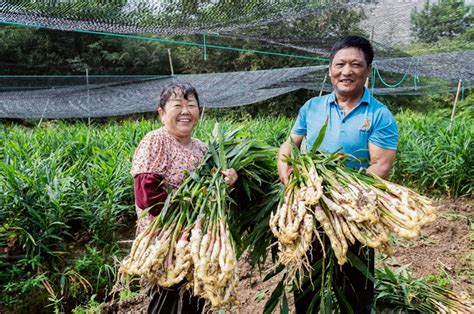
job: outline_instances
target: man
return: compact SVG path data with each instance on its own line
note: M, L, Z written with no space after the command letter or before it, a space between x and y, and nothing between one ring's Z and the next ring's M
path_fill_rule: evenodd
M291 169L285 161L286 157L291 155L291 140L299 147L306 135L308 149L310 149L326 120L328 124L325 137L320 147L322 151L333 152L337 151L354 156L347 165L352 168L367 167L368 171L382 177L388 176L395 159L398 135L395 119L386 106L374 98L364 86L371 71L374 52L369 40L356 36L348 36L335 43L330 53L329 75L334 91L330 94L320 97L313 98L306 102L300 110L299 114L288 140L282 144L279 151L278 166L278 173L281 181L286 185ZM367 281L365 275L349 265L344 265L340 276L339 284L355 313L370 313L373 300L373 284ZM370 271L374 271L373 249L361 251L359 247L353 247L349 249L356 254L359 258L368 263ZM313 295L309 294L302 296L296 293L295 302L297 313L305 313L311 302ZM321 254L321 248L315 248L313 255Z

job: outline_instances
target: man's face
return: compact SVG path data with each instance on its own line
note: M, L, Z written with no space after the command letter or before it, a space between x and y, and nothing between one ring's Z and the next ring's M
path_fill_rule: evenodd
M345 48L338 51L335 55L329 67L329 75L336 94L336 95L348 97L354 97L359 95L362 91L365 83L371 71L371 66L367 65L363 51L357 48Z

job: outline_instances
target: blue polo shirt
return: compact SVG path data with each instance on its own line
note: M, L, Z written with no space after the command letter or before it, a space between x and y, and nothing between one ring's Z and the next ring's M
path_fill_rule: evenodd
M354 157L369 160L368 142L385 149L396 150L398 141L398 132L396 122L388 108L376 99L365 89L364 93L357 106L353 108L346 116L343 111L336 102L335 92L327 95L310 99L301 107L296 121L291 133L298 135L305 135L307 139L307 148L310 149L325 122L327 117L329 117L328 124L325 137L320 147L321 150L332 153L338 151L354 156ZM351 161L347 165L352 168L367 167L367 162Z

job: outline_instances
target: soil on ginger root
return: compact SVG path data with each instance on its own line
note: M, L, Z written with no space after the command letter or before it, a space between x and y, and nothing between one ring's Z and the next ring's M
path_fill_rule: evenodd
M391 266L408 265L408 269L414 277L439 276L445 276L449 282L448 287L452 288L458 295L466 295L472 299L474 295L474 282L473 277L474 271L472 246L469 234L474 232L470 227L469 223L474 219L474 213L473 209L474 199L443 199L437 201L438 211L438 217L436 221L422 229L422 236L416 241L400 241L395 245L393 258L387 261ZM266 282L262 282L266 272L273 267L269 261L265 266L264 273L260 274L257 270L252 270L243 258L239 263L240 280L237 292L239 303L227 313L257 314L263 312L264 306L281 277L277 276ZM145 312L149 301L145 296L139 296L121 303L110 303L105 305L102 312L115 313L136 313ZM290 308L293 309L293 302L290 295Z

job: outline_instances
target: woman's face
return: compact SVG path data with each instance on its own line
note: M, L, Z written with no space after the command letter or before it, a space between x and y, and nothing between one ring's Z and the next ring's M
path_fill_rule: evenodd
M158 110L160 117L166 128L170 134L178 138L190 138L193 129L199 120L200 114L198 103L195 97L195 95L191 94L185 99L181 91L177 91L172 94L170 98L166 103L164 109L160 107Z

